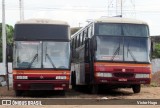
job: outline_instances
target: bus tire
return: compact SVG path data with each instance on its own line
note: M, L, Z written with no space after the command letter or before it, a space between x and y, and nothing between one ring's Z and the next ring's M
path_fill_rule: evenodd
M20 90L15 90L15 95L17 96L21 96L23 92Z
M72 89L76 89L76 79L75 72L72 72L71 79L71 81Z
M60 91L60 94L63 96L65 96L66 91L65 90L61 90L63 91Z
M132 88L133 92L136 93L140 93L141 89L141 85L140 84L138 85L133 85Z
M93 94L97 94L99 90L99 89L98 85L91 85L91 93Z

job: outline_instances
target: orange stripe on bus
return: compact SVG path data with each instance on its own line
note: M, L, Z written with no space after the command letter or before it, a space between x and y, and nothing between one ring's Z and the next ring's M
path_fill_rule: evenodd
M101 65L104 66L126 66L139 67L151 67L151 64L140 64L126 63L107 63L101 62L97 62L93 65L98 66L96 65L101 66Z
M53 75L61 74L66 75L70 75L70 73L62 74L64 73L29 73L23 72L25 73L12 73L15 74L40 74Z
M64 70L13 70L13 74L70 74L70 71L66 70L68 71Z

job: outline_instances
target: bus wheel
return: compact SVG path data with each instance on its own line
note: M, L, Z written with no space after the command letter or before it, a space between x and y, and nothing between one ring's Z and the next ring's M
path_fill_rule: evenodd
M60 94L63 96L65 96L66 91L65 90L61 90L63 91L60 91Z
M72 89L76 89L76 79L75 72L72 72L71 77L71 81Z
M98 85L91 85L91 93L93 94L97 94L98 92L98 88L99 90Z
M22 95L22 91L20 90L15 90L15 95L17 96L21 96Z
M132 88L133 92L136 93L140 93L141 87L140 83L139 85L133 85Z

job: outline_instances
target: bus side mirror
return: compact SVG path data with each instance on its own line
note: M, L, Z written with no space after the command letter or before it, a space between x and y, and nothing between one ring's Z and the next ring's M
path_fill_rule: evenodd
M13 45L7 45L6 53L7 55L7 62L12 62L13 60Z

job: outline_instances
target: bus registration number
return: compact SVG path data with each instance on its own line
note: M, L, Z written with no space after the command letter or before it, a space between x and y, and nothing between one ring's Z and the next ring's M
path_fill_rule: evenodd
M121 78L117 80L123 82L124 80L124 82L128 80L125 78Z

